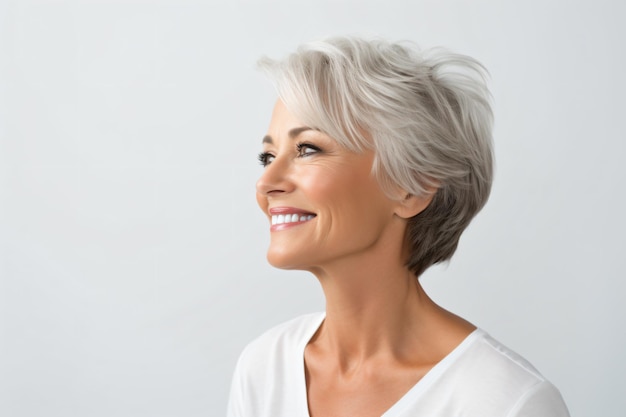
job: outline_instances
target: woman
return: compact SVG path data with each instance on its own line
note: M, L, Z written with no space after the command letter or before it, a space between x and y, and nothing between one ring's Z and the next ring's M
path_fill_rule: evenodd
M261 64L275 82L279 95L259 159L265 169L257 184L257 201L269 220L271 237L267 260L276 268L308 270L320 280L326 299L326 312L303 316L274 328L247 346L239 359L231 390L229 417L417 416L522 417L565 416L569 415L557 389L542 377L531 365L472 324L435 304L423 291L418 278L430 265L450 259L462 232L488 199L492 178L491 111L482 66L474 59L437 50L423 53L407 45L347 38L337 38L306 45L280 63L262 59Z

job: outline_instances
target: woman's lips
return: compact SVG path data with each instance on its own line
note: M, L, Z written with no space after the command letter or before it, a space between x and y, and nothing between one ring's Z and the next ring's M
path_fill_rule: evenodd
M299 209L290 207L277 207L269 209L271 217L271 230L274 231L282 230L304 223L312 219L317 216L313 213Z

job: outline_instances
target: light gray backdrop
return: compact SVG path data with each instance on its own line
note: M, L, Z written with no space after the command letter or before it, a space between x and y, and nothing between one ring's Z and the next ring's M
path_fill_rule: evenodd
M491 71L496 119L497 175L491 200L466 233L451 265L430 270L422 281L436 301L482 327L526 357L560 388L574 416L621 416L626 406L625 282L624 120L626 111L624 3L617 1L266 1L19 1L0 1L0 415L10 417L223 416L233 365L244 344L268 327L299 314L325 308L316 280L304 273L276 271L265 263L268 224L255 205L254 183L261 170L255 159L276 97L269 83L254 69L258 56L282 57L303 41L336 34L356 34L413 40L425 47L442 45L480 59Z

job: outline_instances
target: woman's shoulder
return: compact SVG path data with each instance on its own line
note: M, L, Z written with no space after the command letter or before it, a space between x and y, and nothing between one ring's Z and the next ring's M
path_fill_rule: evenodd
M253 361L257 358L262 357L265 362L272 357L280 356L285 357L289 354L304 349L304 347L317 330L322 322L325 316L324 312L319 312L302 315L277 325L269 329L253 340L245 347L241 355L242 358L248 358Z
M518 416L536 415L567 416L567 409L557 388L549 381L526 359L479 328L475 333L472 342L449 368L442 379L439 386L447 390L455 386L454 397L462 404L464 409L474 409L478 412L486 412L484 401L476 401L485 398L485 393L489 393L490 407L502 407L499 412L505 415ZM449 383L454 380L456 384Z
M468 349L467 356L464 360L472 365L480 375L489 374L492 376L505 376L509 379L521 381L532 385L545 381L544 376L526 359L481 329L478 329L476 340L471 349Z
M232 382L228 416L242 415L253 416L287 415L277 410L306 409L306 395L301 394L305 392L303 352L307 343L319 327L325 316L325 313L315 313L301 316L273 327L266 331L247 345L239 357Z

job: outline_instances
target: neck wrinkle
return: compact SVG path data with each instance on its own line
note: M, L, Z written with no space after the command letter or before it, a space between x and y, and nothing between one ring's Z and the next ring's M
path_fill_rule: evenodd
M326 276L320 279L326 298L326 318L314 340L339 361L339 368L348 372L371 359L392 357L401 358L406 355L400 347L414 344L407 342L419 336L422 321L429 311L432 302L424 292L416 277L404 267L393 270L387 268L369 268L349 277L343 275L339 278Z

